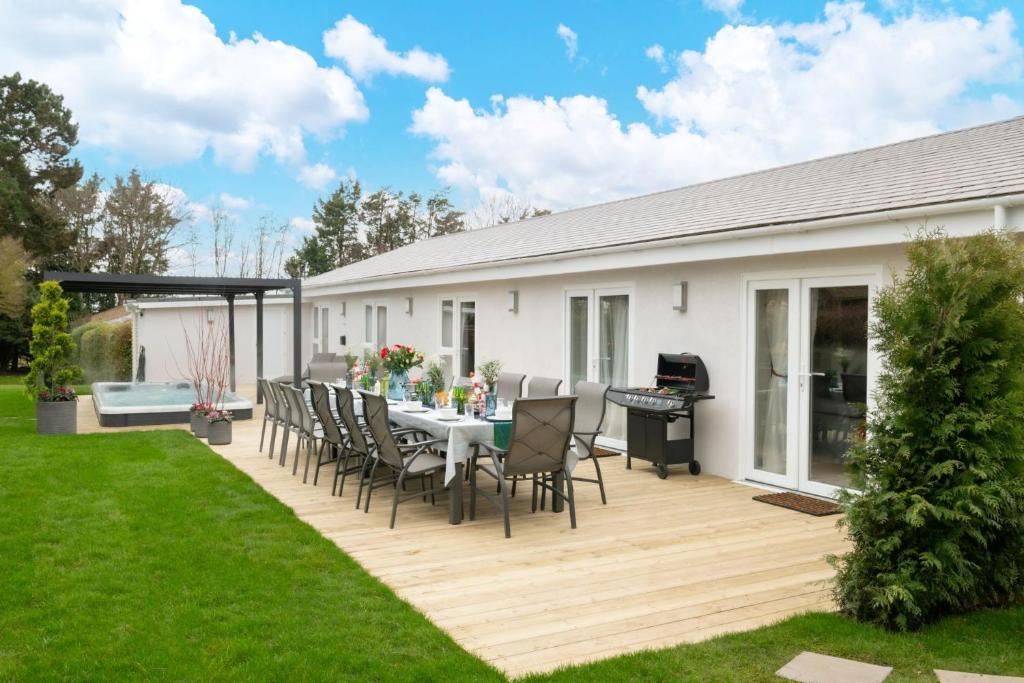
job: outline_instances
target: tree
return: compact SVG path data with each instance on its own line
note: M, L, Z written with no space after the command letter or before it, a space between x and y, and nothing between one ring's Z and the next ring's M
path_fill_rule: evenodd
M133 168L127 179L117 176L105 203L104 212L104 234L103 243L106 256L106 264L108 272L135 274L162 274L169 268L168 256L171 235L184 218L160 193L154 182L143 182L138 171Z
M36 396L45 392L52 396L58 389L74 382L81 374L80 369L71 362L75 352L75 344L68 330L68 301L64 299L60 285L52 281L46 281L39 284L40 301L32 307L32 337L29 348L32 358L30 371L25 380L27 388Z
M319 237L314 235L303 239L303 244L293 255L286 260L284 268L289 277L302 278L317 275L327 272L333 268L331 257L326 247Z
M492 195L481 203L474 212L473 219L476 227L486 227L520 221L551 214L551 210L534 207L530 201L509 193L498 195Z
M234 243L235 231L228 214L221 207L215 207L212 212L210 221L212 229L213 244L214 272L216 277L227 277L232 255L231 251Z
M102 235L103 206L101 200L101 192L102 178L97 174L93 174L87 181L57 190L49 201L55 213L66 226L71 241L63 257L63 265L68 270L78 272L89 272L104 258Z
M25 307L25 291L26 287L25 274L30 264L29 256L19 240L12 237L0 237L0 315L13 319L22 315Z
M872 328L875 344L884 361L876 392L877 408L868 416L867 439L856 442L849 455L859 493L844 495L845 524L854 548L833 562L838 568L834 593L842 609L854 617L893 629L912 629L948 614L1010 603L1024 596L1024 403L1024 248L1011 236L1000 232L958 240L935 234L920 236L907 250L909 265L903 277L878 294L875 304L877 321Z
M242 261L241 277L254 277L259 278L280 276L285 239L288 227L288 223L277 223L271 215L264 214L258 218L254 236L253 248Z
M421 238L427 238L460 232L466 229L464 212L456 210L450 200L447 189L443 189L430 196L426 203L426 211Z
M7 235L20 239L28 251L42 260L45 265L62 254L71 241L71 236L49 200L60 190L74 186L83 175L79 162L69 158L70 149L77 143L77 127L72 121L71 112L63 106L63 99L44 84L32 80L24 81L19 73L0 78L0 236Z
M359 239L359 207L362 191L358 181L350 182L343 180L327 200L319 199L314 208L312 217L315 227L317 238L326 250L328 259L332 265L327 269L340 267L364 258L364 248Z

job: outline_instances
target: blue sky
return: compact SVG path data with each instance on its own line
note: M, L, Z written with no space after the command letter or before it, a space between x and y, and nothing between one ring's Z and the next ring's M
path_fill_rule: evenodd
M313 202L345 176L356 176L370 189L384 185L423 192L450 185L457 204L470 211L489 198L512 194L523 201L557 210L1007 117L1023 112L1021 2L850 3L689 0L638 3L604 2L434 3L110 0L82 3L51 1L45 13L16 0L0 0L0 71L20 70L62 91L80 123L82 143L76 151L88 169L109 178L137 165L147 177L167 184L202 229L209 208L227 209L243 233L261 213L292 222L294 242L304 235Z

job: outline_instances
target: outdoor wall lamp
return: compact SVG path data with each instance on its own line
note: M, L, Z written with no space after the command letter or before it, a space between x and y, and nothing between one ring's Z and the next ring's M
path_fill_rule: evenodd
M413 314L413 297L406 297L406 314L412 316Z
M682 281L673 285L673 292L672 297L673 309L682 313L687 311L688 295L688 281Z
M206 313L207 323L209 324L213 324L214 320L213 313L212 309L208 308L206 309Z
M519 306L519 294L518 290L510 290L508 293L508 302L509 306L508 311L517 314Z
M342 317L346 317L347 302L343 301L342 301L340 305L340 316Z

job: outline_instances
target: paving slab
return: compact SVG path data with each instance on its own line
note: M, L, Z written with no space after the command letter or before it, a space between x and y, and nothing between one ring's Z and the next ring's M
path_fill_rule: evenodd
M776 672L778 676L802 683L882 683L892 671L892 667L887 667L804 651Z
M996 675L982 674L942 670L935 669L935 673L940 683L1024 683L1024 677Z

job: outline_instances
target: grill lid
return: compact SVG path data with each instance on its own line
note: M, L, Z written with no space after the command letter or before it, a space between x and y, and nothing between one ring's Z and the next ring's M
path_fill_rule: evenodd
M706 368L700 357L690 353L674 354L660 353L658 357L656 383L658 387L665 387L681 389L687 391L706 392L709 388L709 380Z

